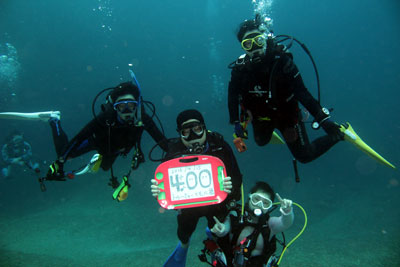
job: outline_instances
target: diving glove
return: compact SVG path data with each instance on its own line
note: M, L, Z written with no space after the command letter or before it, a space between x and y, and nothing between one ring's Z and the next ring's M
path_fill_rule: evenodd
M57 160L51 164L47 173L46 180L64 181L66 180L65 177L63 167L63 163L58 160Z
M107 184L110 186L114 189L118 188L120 184L117 179L117 178L113 176L114 177L110 178L110 182Z
M246 139L248 138L247 136L247 132L244 128L242 124L238 121L235 122L234 131L234 137L236 138L238 137Z

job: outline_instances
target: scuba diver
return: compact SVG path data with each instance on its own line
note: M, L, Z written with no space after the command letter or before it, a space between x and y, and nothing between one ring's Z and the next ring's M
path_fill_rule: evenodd
M231 65L232 69L228 92L228 103L230 123L234 125L235 136L242 138L247 138L247 132L244 125L251 121L253 128L255 141L259 146L263 146L270 142L274 129L278 129L281 133L295 159L303 163L311 162L326 152L339 141L344 140L344 135L338 124L331 120L330 110L322 107L306 88L298 69L294 63L292 54L288 52L284 46L276 42L273 35L263 24L257 16L255 20L246 20L240 24L237 34L237 38L245 52ZM314 129L322 127L327 134L310 143L298 104L301 103L305 108L315 119L312 125ZM238 113L241 106L241 114Z
M124 82L113 88L104 89L101 93L109 89L111 91L107 96L107 103L102 105L102 110L100 114L95 116L76 136L69 141L67 136L60 126L59 114L53 113L48 120L52 130L53 138L58 158L50 166L45 180L52 180L65 181L66 174L63 168L65 162L69 159L77 157L90 151L96 150L101 156L100 158L101 162L100 167L104 170L111 170L111 177L109 185L118 189L119 183L116 177L114 177L112 166L117 157L121 155L126 156L134 147L135 151L133 157L131 169L136 169L139 163L144 162L144 157L140 147L141 145L141 137L145 129L160 146L165 152L167 149L167 141L165 137L156 125L151 116L146 113L142 103L140 92L140 87L130 82Z
M22 133L16 132L11 133L6 139L6 143L2 146L2 159L6 166L2 168L2 174L5 178L9 177L11 170L11 165L22 166L26 166L32 170L36 173L40 173L39 164L37 163L33 163L32 158L32 150L31 146L28 142L24 140Z
M288 199L282 199L277 193L276 195L280 203L280 217L270 217L270 214L274 208L272 208L275 194L270 185L259 180L253 187L250 192L249 199L245 205L243 215L238 208L232 210L223 222L214 217L215 225L211 228L207 230L208 239L204 242L206 246L200 258L203 261L207 261L205 253L211 254L211 259L215 266L222 267L227 266L242 267L246 266L257 267L261 267L265 266L269 267L276 266L277 260L274 254L276 247L276 235L286 230L293 224L294 218L292 207L292 201ZM219 245L219 239L230 235L230 247L225 249Z
M177 220L178 224L177 234L180 242L164 264L165 267L183 267L186 263L186 257L190 238L196 228L198 221L201 217L206 217L209 227L214 226L214 216L221 219L225 218L228 212L227 205L234 205L236 201L240 199L240 189L242 182L242 176L238 165L236 159L230 146L219 133L208 131L205 124L202 114L197 110L183 110L177 117L177 130L180 135L179 138L170 139L168 143L168 151L163 161L165 161L187 155L207 155L214 156L220 159L224 162L226 169L227 177L224 178L224 191L229 193L226 199L222 202L218 204L207 206L182 209L178 210ZM151 191L154 197L157 197L160 192L155 179L152 179Z

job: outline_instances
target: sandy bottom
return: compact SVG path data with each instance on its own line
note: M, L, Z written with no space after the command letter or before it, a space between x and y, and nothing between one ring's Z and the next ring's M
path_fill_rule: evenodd
M1 181L0 208L0 266L161 266L177 244L176 229L176 211L163 211L148 192L149 185L147 181L135 181L127 200L120 203L111 200L112 189L106 185L108 176L103 177L91 177L63 183L48 183L46 193L40 192L36 181L27 180L24 184L19 180ZM308 212L308 226L303 235L289 248L282 261L280 266L327 266L400 266L400 253L399 208L399 188L393 188L388 191L363 193L352 193L341 188L325 189L324 198L318 196L318 184L314 184L314 199L305 192L296 194L296 198ZM204 237L205 220L201 220L192 239L186 266L208 266L198 260ZM288 241L299 232L304 222L301 210L295 209L295 225L285 233ZM337 191L341 191L344 197L338 198ZM100 181L89 181L96 179Z

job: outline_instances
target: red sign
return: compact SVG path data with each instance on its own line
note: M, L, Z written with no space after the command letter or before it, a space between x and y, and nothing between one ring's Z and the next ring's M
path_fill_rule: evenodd
M158 166L155 172L155 179L161 192L159 194L157 199L162 208L169 209L179 209L206 206L220 203L226 198L227 194L224 190L223 183L223 179L226 175L225 165L219 158L206 155L198 155L194 156L187 156L174 159L165 162Z

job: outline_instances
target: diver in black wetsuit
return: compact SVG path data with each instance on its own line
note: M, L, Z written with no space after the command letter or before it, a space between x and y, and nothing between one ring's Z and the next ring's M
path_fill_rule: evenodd
M243 124L240 123L239 106L242 108L242 112L250 118L253 126L255 142L260 146L266 145L270 140L275 128L281 132L293 156L302 163L310 162L320 156L327 151L340 140L343 140L343 135L338 124L330 120L329 110L321 107L319 103L309 92L304 85L303 81L290 53L285 50L283 45L276 44L264 26L258 20L247 20L240 24L237 37L246 53L238 58L232 67L231 78L228 90L228 100L230 123L235 125L235 133L238 137L247 138ZM303 105L314 118L313 128L322 127L327 134L310 143L302 118L299 103Z
M111 93L107 96L107 102L103 107L102 112L92 120L73 138L69 141L60 124L59 116L54 116L49 120L52 130L54 142L58 158L50 167L47 176L46 180L65 180L65 175L63 170L63 166L66 161L91 151L95 150L102 155L102 161L100 167L104 170L111 169L114 162L119 155L127 155L132 148L136 148L139 153L139 158L141 162L145 159L140 151L140 142L143 131L146 130L165 152L167 149L167 140L155 124L151 117L146 113L143 107L140 103L140 91L137 86L130 82L125 82L112 89ZM116 181L111 180L114 189L118 185Z
M198 222L201 217L206 217L210 228L214 225L214 216L224 219L228 212L228 206L239 200L241 196L240 191L242 180L242 176L235 157L231 148L219 133L208 131L205 124L202 114L196 110L185 110L180 113L177 118L177 129L180 134L179 138L170 139L168 145L168 151L163 161L165 161L186 155L197 154L214 156L222 160L225 164L227 175L224 185L226 192L230 194L222 203L214 205L193 208L179 209L177 218L178 224L177 234L180 242L163 266L168 267L183 267L186 263L186 257L191 237L196 228ZM160 191L155 180L153 178L151 189L153 196L157 197Z

